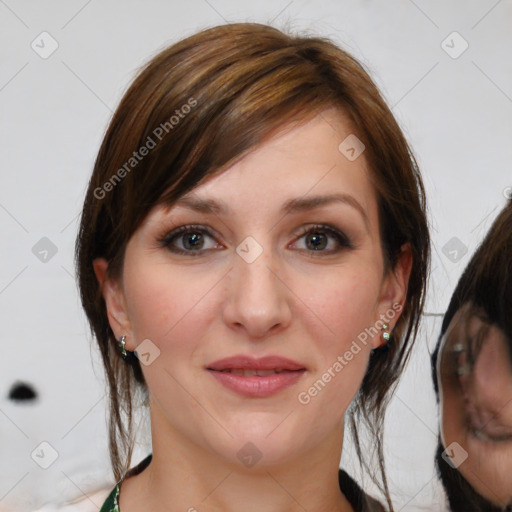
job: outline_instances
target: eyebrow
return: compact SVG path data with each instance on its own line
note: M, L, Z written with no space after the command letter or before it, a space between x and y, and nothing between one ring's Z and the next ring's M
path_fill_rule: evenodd
M340 202L349 206L357 210L362 217L367 228L369 228L367 215L364 209L361 205L353 196L343 193L337 193L335 194L310 196L306 197L301 197L287 200L282 206L281 211L284 214L290 214L304 212L330 204ZM184 196L172 204L172 206L181 206L205 214L228 215L232 212L226 202L206 198L197 198L190 196Z

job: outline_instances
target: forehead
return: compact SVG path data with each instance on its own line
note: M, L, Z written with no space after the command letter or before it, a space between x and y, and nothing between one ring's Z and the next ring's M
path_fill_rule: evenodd
M347 118L338 109L327 109L302 124L291 124L284 126L234 164L208 178L174 203L167 205L167 210L194 206L197 211L236 215L256 206L262 215L266 212L286 212L289 207L300 208L299 204L312 206L321 204L320 196L328 195L342 197L341 201L362 211L365 222L369 223L377 221L377 199L365 157L364 149Z

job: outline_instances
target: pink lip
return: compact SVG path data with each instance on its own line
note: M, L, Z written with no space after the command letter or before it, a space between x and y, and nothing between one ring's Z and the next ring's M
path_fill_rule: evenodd
M207 369L211 370L240 369L265 370L283 369L284 370L305 370L306 368L298 362L278 356L273 355L260 358L256 358L246 355L239 355L219 360L207 365Z
M283 371L282 373L265 376L243 376L220 371L208 370L218 381L226 387L246 397L266 397L274 394L293 384L302 377L306 370Z
M231 357L219 360L207 366L207 370L222 384L229 389L247 397L266 397L275 394L298 381L306 371L306 368L298 362L278 356L268 356L260 358L254 358L250 356L242 355ZM279 369L283 372L277 374L265 376L248 376L238 375L221 371L228 369L273 370Z

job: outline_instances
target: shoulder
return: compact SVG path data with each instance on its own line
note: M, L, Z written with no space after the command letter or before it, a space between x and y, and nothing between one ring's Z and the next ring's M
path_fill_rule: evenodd
M339 469L338 477L340 489L350 503L354 510L354 512L386 512L386 510L382 504L375 499L365 493L354 479L343 470Z
M109 486L90 493L75 500L63 503L58 505L54 504L48 504L32 512L115 512L119 510L115 508L104 508L109 507L113 500L117 503L116 489L118 493L118 485L113 489Z
M102 512L119 512L119 497L121 485L125 479L132 475L136 475L143 471L148 466L152 459L152 454L150 454L127 472L124 478L121 479L113 489L111 488L106 491L104 490L102 494L100 503L102 504L100 509L98 504L91 512ZM81 512L83 509L70 509L69 512ZM89 509L84 508L83 512L87 512ZM62 512L67 512L63 510Z
M117 484L107 497L104 502L99 512L119 512L119 503L118 499L120 488L120 484Z

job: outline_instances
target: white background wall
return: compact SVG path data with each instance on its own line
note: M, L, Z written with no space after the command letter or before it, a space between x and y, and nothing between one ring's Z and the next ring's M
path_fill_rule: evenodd
M436 341L441 318L457 280L474 249L505 202L506 188L512 185L512 30L512 2L508 0L453 0L446 3L422 0L360 1L295 0L259 1L209 0L171 1L85 0L33 2L25 0L0 0L0 231L1 235L0 272L0 511L26 510L51 502L56 503L111 484L105 429L105 395L98 355L91 346L74 281L73 244L86 184L107 123L137 68L165 46L200 29L229 21L258 21L332 37L365 63L383 92L417 154L426 185L431 210L434 262L425 320L418 349L388 414L387 430L389 469L397 510L441 510L442 506L433 504L442 499L433 468L437 421L430 379L429 352ZM37 403L18 405L6 397L16 379L31 383L40 392ZM29 456L42 441L48 441L59 454L54 464L44 471ZM59 46L46 60L30 47L33 40L42 47L40 33L46 30ZM31 249L46 236L58 252L43 263ZM342 462L355 475L349 448ZM446 243L456 236L456 254ZM147 452L147 446L142 445L136 462ZM101 503L88 502L91 510L98 510ZM51 40L45 35L45 50L51 49ZM467 51L455 57L468 44ZM461 35L448 37L455 30Z

